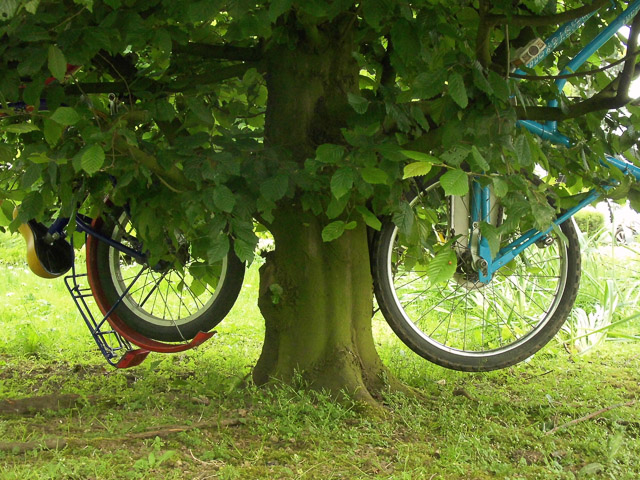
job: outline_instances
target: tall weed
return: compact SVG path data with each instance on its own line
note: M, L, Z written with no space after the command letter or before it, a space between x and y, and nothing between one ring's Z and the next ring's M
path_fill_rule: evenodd
M563 340L581 352L588 350L603 340L611 339L640 340L640 325L637 307L640 296L640 252L636 249L637 245L616 245L612 232L602 229L588 236L578 232L582 257L582 275L579 293L575 307L563 329Z

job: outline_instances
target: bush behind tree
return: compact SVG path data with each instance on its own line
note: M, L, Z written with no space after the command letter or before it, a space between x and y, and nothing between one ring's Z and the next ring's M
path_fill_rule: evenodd
M604 228L604 215L600 212L588 210L582 210L575 215L574 218L581 232L588 236L597 232Z

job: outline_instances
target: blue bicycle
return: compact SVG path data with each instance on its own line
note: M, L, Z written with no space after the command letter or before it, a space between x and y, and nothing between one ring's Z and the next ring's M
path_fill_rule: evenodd
M444 367L465 371L486 371L511 366L530 357L554 337L569 315L577 296L581 270L580 248L572 215L602 196L601 192L593 190L578 204L553 221L553 226L544 231L521 222L522 212L502 204L490 187L483 187L478 178L470 180L470 194L463 196L446 196L438 176L413 189L409 199L416 221L411 234L405 235L389 220L373 241L373 272L376 298L384 317L401 340L419 355ZM566 23L545 41L537 40L526 46L524 65L531 68L541 62L596 12ZM569 63L560 76L575 71L640 10L640 0L636 0ZM557 122L541 123L524 119L519 125L542 138L560 146L571 146L571 140L558 131ZM607 156L601 162L640 181L640 169L625 160ZM498 238L483 235L482 226L489 224L494 231L513 231ZM561 93L567 80L561 78L555 82ZM548 106L558 107L557 101L551 101Z

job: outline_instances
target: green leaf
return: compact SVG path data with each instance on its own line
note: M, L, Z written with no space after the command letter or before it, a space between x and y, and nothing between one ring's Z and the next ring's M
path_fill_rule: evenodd
M215 122L211 110L205 103L201 98L195 97L187 97L186 102L190 112L200 121L206 125L213 126Z
M260 187L260 191L262 195L266 200L275 202L284 197L288 189L288 176L284 174L279 174L274 177L267 179Z
M13 220L13 214L14 206L13 202L5 201L0 204L0 226L6 227L10 225Z
M20 5L18 0L2 0L0 3L0 17L3 21L10 20L15 15L16 11Z
M324 17L327 15L329 8L326 1L322 0L305 0L298 3L298 7L304 12L308 14L313 17L320 18Z
M476 163L483 171L487 171L490 170L490 165L482 155L475 145L472 148L471 153L472 151L472 156Z
M459 145L455 145L450 149L442 154L440 158L448 165L456 167L460 165L468 156L471 150L466 146Z
M18 219L23 223L31 219L33 219L39 216L43 209L44 205L43 197L40 193L36 191L32 191L27 194L24 198L19 208L19 214Z
M514 143L515 150L518 162L520 165L525 166L532 164L532 156L530 147L528 139L526 135L519 135L516 139Z
M344 167L337 170L332 177L330 185L331 191L335 198L339 199L346 194L352 189L354 181L355 174L353 169Z
M338 217L345 209L348 202L350 198L350 195L345 195L338 199L333 197L329 203L326 209L326 215L329 219L333 219Z
M316 160L323 163L332 164L338 164L344 156L346 151L344 147L339 145L331 144L323 144L318 147L316 151Z
M488 242L490 250L492 257L496 256L500 248L500 237L497 228L494 226L485 222L480 222L480 231L482 235Z
M429 121L426 117L425 114L421 108L415 105L411 107L411 115L418 125L427 133L431 128Z
M62 134L64 130L64 126L60 124L49 119L45 118L44 123L44 133L45 139L49 145L53 147L61 140Z
M436 254L427 267L427 275L432 285L443 282L451 278L455 272L457 267L457 258L454 250L447 246L446 246Z
M2 131L19 134L29 133L35 131L39 131L39 129L36 125L29 123L22 123L20 124L15 124L9 125L2 127Z
M219 11L219 4L210 0L204 0L196 2L190 2L186 10L187 15L190 21L194 23L210 21Z
M432 163L422 162L415 162L405 166L404 170L403 179L413 178L413 177L426 175L430 171L432 167Z
M344 233L346 225L344 221L334 221L323 228L321 235L324 242L329 242L334 240L340 237Z
M359 206L355 208L362 216L364 220L367 225L375 230L380 231L382 224L380 220L370 210L363 206Z
M51 115L50 119L55 122L61 125L67 126L74 125L80 120L80 116L73 108L69 107L60 107Z
M36 152L38 153L33 153L28 157L31 162L41 164L48 163L52 161L52 159L47 156L46 153L42 152ZM65 158L64 160L60 160L59 163L63 163L67 160Z
M357 223L356 221L352 221L350 222L345 224L345 230L352 230L356 228L357 227Z
M203 294L206 290L206 284L200 279L193 278L190 284L189 288L191 289L190 294L193 294L196 298ZM177 292L182 292L185 286L183 281L180 281L176 288Z
M276 206L275 202L274 202L261 197L257 199L256 206L262 217L266 222L272 222L274 217L272 212Z
M393 222L399 229L401 233L408 236L413 228L414 220L414 214L413 210L408 202L404 201L400 205L400 209L394 213L392 218Z
M393 22L391 30L391 40L393 44L395 52L403 59L409 59L414 57L420 53L422 47L420 38L416 31L415 24L404 19L400 19Z
M491 87L496 97L505 102L509 100L510 95L510 91L509 86L506 79L501 76L493 71L489 71L488 78Z
M239 239L234 241L234 251L237 257L243 262L252 262L255 257L255 244L244 241L244 240Z
M100 145L91 145L82 155L80 164L82 169L90 175L97 172L101 168L104 163L105 157L105 153Z
M212 264L221 260L228 254L230 245L229 238L227 235L218 235L208 248L207 253L207 257L208 261Z
M508 183L504 180L496 177L497 178L493 178L493 182L494 192L497 197L502 198L508 193L509 189Z
M89 12L92 12L94 0L74 0L74 3L83 6L85 6Z
M368 0L362 3L362 7L363 17L368 24L375 29L378 29L382 20L389 10L389 6L385 4L384 0Z
M16 153L14 149L6 145L2 144L0 144L0 163L7 163L12 162L15 157L15 153Z
M174 119L176 115L175 107L168 101L163 99L159 99L152 103L150 107L150 111L155 120L162 121L170 121Z
M480 90L487 94L493 94L493 89L491 85L486 77L482 71L480 65L475 65L472 71L474 84Z
M367 183L372 184L386 184L388 181L388 177L387 173L380 169L375 167L366 167L361 170L361 176Z
M222 211L227 213L231 213L236 203L236 199L234 194L229 188L224 185L220 185L215 188L213 195L214 205Z
M348 102L352 107L358 114L362 114L366 113L371 102L364 97L350 93L348 95Z
M444 190L446 195L450 195L465 196L469 191L469 184L467 174L463 171L459 169L451 170L442 175L440 182Z
M443 92L447 78L445 69L438 69L434 72L424 73L419 74L414 81L413 86L413 96L424 99L430 99L438 95Z
M407 150L401 150L401 153L408 158L419 162L423 162L436 163L439 161L437 157L423 152Z
M25 170L21 178L21 189L26 190L30 187L39 179L42 172L42 166L37 164L32 164Z
M23 101L28 105L36 106L39 108L40 104L40 100L44 86L43 82L38 80L34 80L26 85L23 91Z
M457 73L453 73L449 76L448 83L448 91L449 95L460 107L464 109L468 106L468 97L463 77Z
M48 66L49 70L56 79L61 82L63 81L66 75L67 66L67 62L65 57L62 51L56 45L51 45L48 50Z
M292 7L293 0L272 0L269 9L269 18L273 24L280 16Z

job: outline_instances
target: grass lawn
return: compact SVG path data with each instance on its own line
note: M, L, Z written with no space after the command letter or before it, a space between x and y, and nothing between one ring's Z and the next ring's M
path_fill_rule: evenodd
M0 275L0 325L5 333L0 340L0 479L246 479L350 479L359 478L420 479L636 479L640 477L640 344L632 338L640 333L638 321L625 322L623 335L612 336L581 355L555 340L529 361L502 371L472 374L450 371L425 362L402 346L378 317L373 322L381 356L392 373L419 391L415 398L391 394L385 398L386 414L374 417L363 412L357 404L337 405L321 394L290 387L267 390L253 387L248 376L259 353L264 329L256 306L257 268L249 269L241 297L228 318L217 328L217 336L196 350L176 355L153 354L139 367L121 371L110 368L97 352L61 280L41 280L28 272L21 260L22 244L3 237Z

